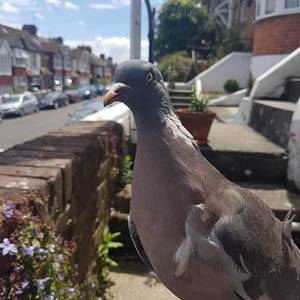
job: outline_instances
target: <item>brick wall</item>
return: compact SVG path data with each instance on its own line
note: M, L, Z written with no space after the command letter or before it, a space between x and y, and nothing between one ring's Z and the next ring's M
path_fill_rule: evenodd
M0 85L7 86L11 86L13 82L13 77L11 76L0 76Z
M255 25L253 52L254 55L277 54L286 54L290 53L299 47L300 47L300 13L296 14L282 16L278 16L264 19L256 22Z
M40 217L46 220L54 219L55 226L62 235L68 240L75 241L77 245L76 258L81 278L91 269L102 235L103 228L107 220L110 204L110 195L113 189L114 181L111 175L111 171L114 166L118 166L120 144L122 140L122 128L114 122L81 122L73 125L67 126L60 130L11 148L0 155L0 203L7 201L11 202L18 201L19 197L35 202L41 212ZM2 238L0 229L0 238Z

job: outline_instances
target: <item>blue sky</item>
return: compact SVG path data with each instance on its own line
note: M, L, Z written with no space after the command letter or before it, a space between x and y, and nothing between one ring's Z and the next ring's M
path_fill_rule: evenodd
M61 0L0 0L0 22L13 27L21 27L24 23L37 25L40 35L49 37L62 36L67 44L74 46L84 43L90 45L97 54L104 53L113 57L117 62L128 58L129 53L130 7L130 0L71 0L67 1ZM146 16L144 1L142 0L143 9L142 16L142 55L144 58L147 54L147 14ZM158 7L163 1L162 0L151 1Z

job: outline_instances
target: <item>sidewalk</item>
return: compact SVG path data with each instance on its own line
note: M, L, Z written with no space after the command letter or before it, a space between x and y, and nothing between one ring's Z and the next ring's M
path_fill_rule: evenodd
M111 288L112 300L178 300L178 298L176 297L164 287L161 283L157 283L155 279L150 279L146 276L146 272L144 267L141 262L135 261L128 261L119 263L119 267L117 271L111 273L111 278L116 284Z

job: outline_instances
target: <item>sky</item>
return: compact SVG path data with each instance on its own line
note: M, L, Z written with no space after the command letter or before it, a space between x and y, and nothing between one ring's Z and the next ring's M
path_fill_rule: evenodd
M35 24L38 28L38 34L47 37L55 37L59 36L63 37L65 43L73 47L83 44L90 45L96 55L103 53L108 56L112 56L114 61L119 62L129 58L130 7L130 0L71 0L67 1L61 0L0 0L0 23L14 27L21 28L23 24ZM142 14L142 58L147 58L148 54L147 41L147 16L144 1L142 0L143 9ZM154 0L151 1L158 9L164 0Z

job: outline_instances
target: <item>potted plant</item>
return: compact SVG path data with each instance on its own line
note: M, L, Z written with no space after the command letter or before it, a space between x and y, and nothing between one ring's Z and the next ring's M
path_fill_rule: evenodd
M192 89L192 95L190 104L188 108L179 108L176 112L180 120L185 128L190 132L200 145L207 144L208 142L208 137L211 126L214 118L216 114L213 112L207 109L207 104L211 99L210 95L204 94L197 96L195 86Z

